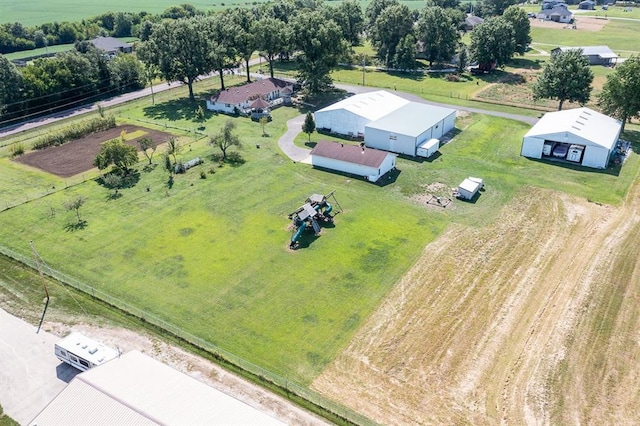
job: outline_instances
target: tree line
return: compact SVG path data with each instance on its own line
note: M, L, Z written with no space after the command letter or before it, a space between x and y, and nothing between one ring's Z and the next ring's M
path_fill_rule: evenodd
M416 68L416 58L419 54L430 63L448 63L457 55L459 70L464 69L466 59L493 67L502 67L516 54L523 55L531 41L529 20L524 10L513 5L514 0L484 0L476 5L488 18L472 31L468 48L461 40L461 29L466 15L458 0L429 0L423 11L412 11L395 0L372 0L364 11L356 0L348 0L335 7L327 6L320 0L284 0L248 8L236 8L217 13L203 13L188 5L171 8L160 16L153 17L142 13L129 26L121 22L121 13L101 15L100 23L113 31L126 27L140 38L135 55L119 55L111 61L85 41L76 44L76 50L48 59L40 59L18 70L0 54L0 76L4 84L0 89L0 123L10 117L17 117L65 106L77 99L86 102L88 98L120 91L135 90L159 76L168 81L181 81L188 87L190 99L195 99L193 85L200 76L216 72L220 81L221 90L225 90L225 71L244 65L247 81L251 80L248 61L256 51L267 61L272 78L274 61L281 59L296 60L299 81L310 92L319 92L331 86L330 72L343 63L360 63L368 59L354 57L352 46L359 45L366 37L375 49L378 63L391 69L410 70Z

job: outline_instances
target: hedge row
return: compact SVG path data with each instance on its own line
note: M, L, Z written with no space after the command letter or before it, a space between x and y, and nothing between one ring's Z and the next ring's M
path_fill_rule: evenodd
M116 127L116 123L115 116L111 115L104 117L98 117L78 123L72 124L55 133L49 133L36 139L33 146L34 149L43 149L48 147L61 145L69 141L81 138L94 132L107 130Z

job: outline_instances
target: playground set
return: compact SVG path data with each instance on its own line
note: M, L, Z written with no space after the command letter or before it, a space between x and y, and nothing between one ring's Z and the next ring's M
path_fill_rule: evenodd
M335 215L343 211L334 194L335 191L331 191L328 195L314 194L307 198L306 203L288 215L288 218L292 220L293 232L290 243L290 249L297 249L300 238L306 230L313 230L316 237L321 233L320 223L333 223ZM328 198L332 198L333 205L328 202Z

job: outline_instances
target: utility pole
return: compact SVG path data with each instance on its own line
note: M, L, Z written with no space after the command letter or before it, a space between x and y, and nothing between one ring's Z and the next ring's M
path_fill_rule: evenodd
M362 69L363 73L362 78L362 84L364 87L365 83L365 71L366 57L367 56L363 55L362 60Z
M42 270L41 265L39 260L39 256L32 241L30 243L36 264L44 290L46 298L46 300L42 316L39 323L36 333L38 334L42 325L46 312L50 298L45 279Z

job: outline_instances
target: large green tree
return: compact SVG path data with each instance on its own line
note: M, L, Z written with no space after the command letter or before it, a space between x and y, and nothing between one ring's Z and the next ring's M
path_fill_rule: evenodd
M583 105L589 101L592 88L591 86L594 76L591 70L588 59L583 55L582 49L571 49L552 54L551 61L547 63L542 72L533 86L533 93L534 99L555 99L559 101L558 110L561 110L565 101L576 102Z
M482 9L483 15L487 17L494 16L499 16L503 14L506 9L510 6L518 4L520 0L482 0Z
M237 54L245 63L247 82L251 82L249 62L258 45L258 41L256 36L253 32L254 23L256 21L254 13L248 9L242 8L231 9L228 13L229 19L229 32L233 37L231 41Z
M347 0L339 6L335 8L327 8L330 18L334 20L340 27L343 33L343 37L353 46L359 45L361 41L361 34L364 28L364 17L362 9L359 3L354 0Z
M265 16L254 23L252 32L256 38L257 48L261 56L268 62L270 71L270 76L274 78L273 62L277 59L278 55L289 48L291 37L292 35L286 23L278 19L269 16Z
M612 116L622 121L623 130L626 123L635 117L640 118L640 56L633 56L616 66L615 71L607 75L607 80L603 86L602 91L598 97L598 104L604 113Z
M523 56L532 40L530 33L530 21L525 10L517 6L509 6L503 14L503 18L507 20L512 26L514 30L515 48L515 52Z
M180 81L188 86L190 100L194 100L193 84L198 76L207 74L214 69L211 58L212 44L209 36L210 28L206 19L201 17L195 17L166 21L155 25L148 41L142 43L138 50L138 55L143 62L156 65L167 81Z
M421 13L418 23L417 38L421 44L421 48L429 62L430 66L435 62L450 60L455 54L460 38L457 28L457 24L446 10L438 6L426 7Z
M409 71L415 69L416 59L417 42L413 34L408 34L401 40L396 49L394 60L395 67L401 70L405 70Z
M481 65L494 65L498 67L504 66L512 57L515 51L515 42L513 26L508 21L501 17L494 17L486 20L472 31L470 49L472 59Z
M374 24L370 29L370 35L371 41L377 52L378 58L384 62L387 67L393 67L396 53L396 48L402 39L413 32L413 22L412 15L407 6L398 4L386 7L379 15Z
M101 147L101 151L95 159L93 164L101 170L102 170L112 165L119 171L126 174L130 171L130 167L138 161L137 151L135 147L128 145L120 138L105 142Z
M19 100L19 96L21 85L21 76L16 68L4 55L0 54L0 81L2 82L0 85L0 115L2 115L5 107Z
M339 65L340 60L346 57L348 50L348 45L342 36L342 32L338 25L332 20L327 20L323 12L315 11L297 15L291 22L292 32L294 36L294 44L299 53L296 57L298 68L298 80L312 93L317 93L325 89L332 84L329 73Z
M367 6L365 13L365 27L367 31L370 31L380 14L384 10L388 7L400 4L398 0L372 0Z

